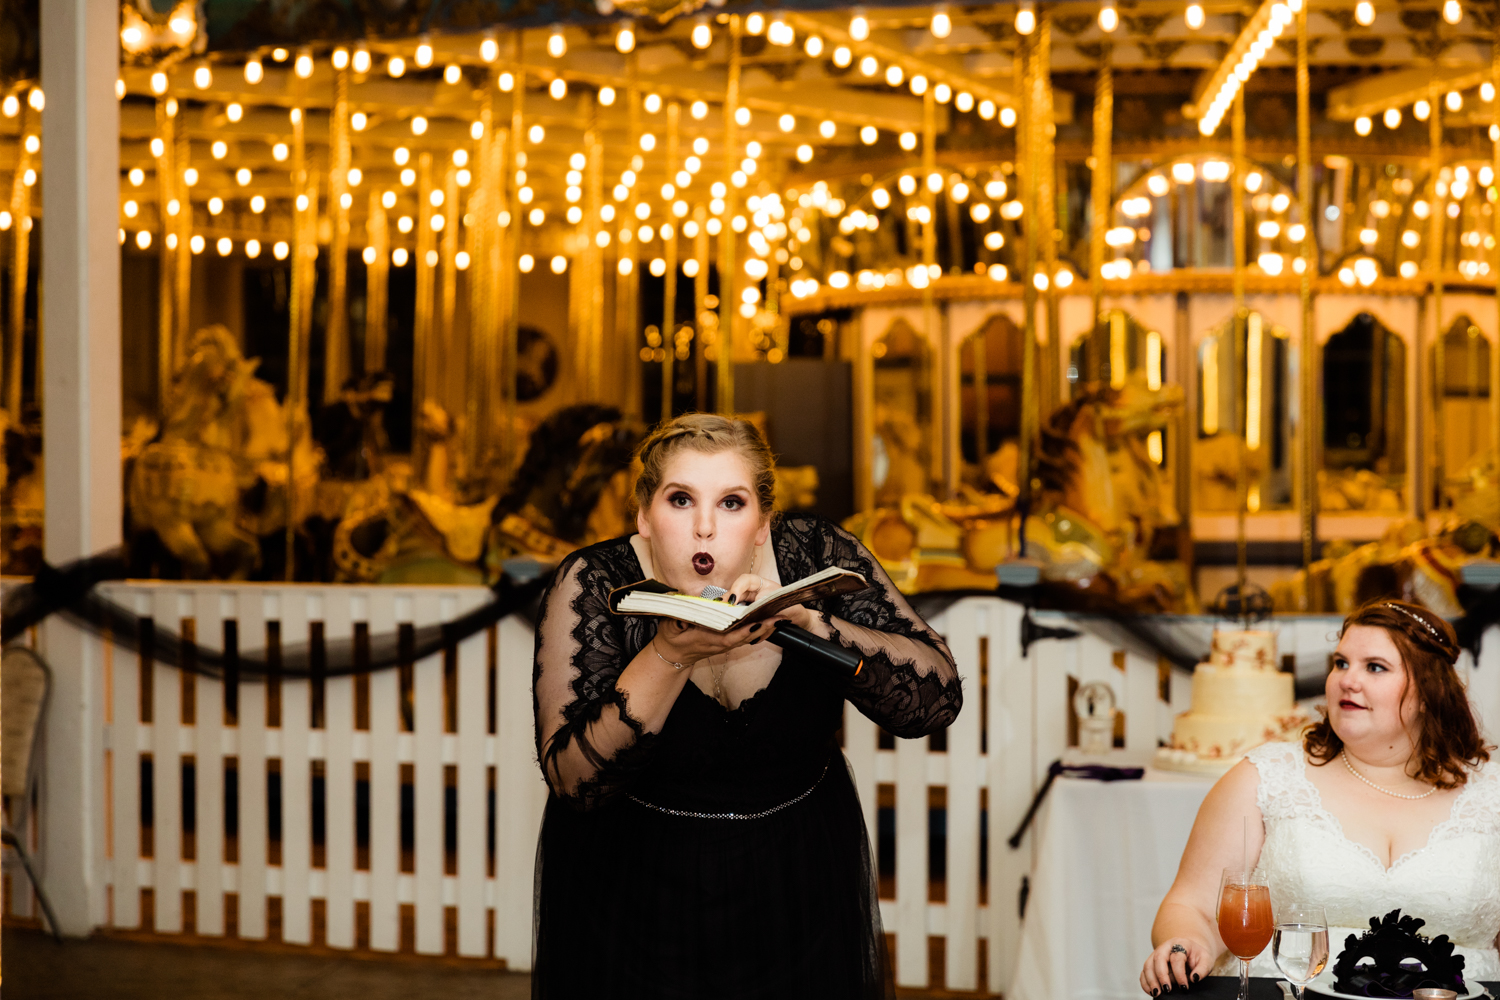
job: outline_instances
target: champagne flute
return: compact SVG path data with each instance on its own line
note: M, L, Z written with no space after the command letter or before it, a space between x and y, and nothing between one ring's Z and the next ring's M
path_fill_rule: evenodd
M1238 1000L1249 1000L1249 961L1262 952L1272 939L1275 923L1267 879L1262 870L1231 867L1223 869L1217 917L1218 931L1226 946L1240 961L1240 983Z
M1277 917L1272 943L1273 955L1277 967L1290 981L1295 999L1301 1000L1305 987L1324 970L1329 959L1328 930L1324 908L1298 902L1281 909Z

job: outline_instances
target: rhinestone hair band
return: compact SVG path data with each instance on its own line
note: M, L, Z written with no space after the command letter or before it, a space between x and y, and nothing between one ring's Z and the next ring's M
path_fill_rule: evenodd
M1393 603L1385 603L1383 606L1401 613L1411 618L1421 624L1441 644L1442 640L1440 635L1433 625L1421 617L1414 613Z

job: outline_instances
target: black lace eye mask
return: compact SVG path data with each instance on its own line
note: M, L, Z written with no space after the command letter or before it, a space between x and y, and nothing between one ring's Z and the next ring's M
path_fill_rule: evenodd
M1453 954L1455 945L1444 934L1430 939L1417 932L1426 922L1414 916L1402 916L1398 908L1382 918L1370 918L1370 930L1361 935L1349 934L1334 969L1334 989L1340 993L1377 998L1411 998L1415 989L1432 988L1452 990L1461 995L1469 993L1463 978L1464 956Z

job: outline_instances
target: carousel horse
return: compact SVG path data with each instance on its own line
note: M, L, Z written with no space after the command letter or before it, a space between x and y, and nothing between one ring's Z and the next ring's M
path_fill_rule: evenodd
M1053 413L1043 426L1034 473L1042 484L1038 502L1026 526L1027 553L1043 562L1042 579L1109 594L1124 604L1152 611L1191 611L1196 603L1184 563L1149 558L1157 530L1180 524L1173 493L1150 454L1150 435L1165 430L1182 409L1183 397L1179 386L1150 390L1139 372L1122 387L1088 386L1077 398Z
M1092 387L1053 414L1044 427L1032 475L1042 483L1025 526L1026 554L1042 563L1043 579L1072 587L1103 592L1132 605L1151 610L1191 610L1194 598L1184 565L1148 558L1156 530L1179 523L1172 492L1149 453L1149 435L1166 427L1183 404L1177 387L1149 390L1142 379L1119 389ZM848 519L844 525L870 548L904 593L941 589L994 587L994 567L1020 551L1015 531L1015 467L1013 462L985 464L994 493L967 488L961 497L946 503L917 492Z
M553 413L531 433L526 451L507 493L467 504L456 501L449 490L446 455L452 423L435 405L424 409L422 432L428 435L426 474L421 483L396 486L384 480L355 494L335 533L334 556L340 579L385 582L477 582L497 576L505 559L522 556L553 564L577 547L627 531L632 454L644 431L614 408L581 403Z
M1357 546L1349 542L1334 541L1325 544L1324 557L1287 579L1273 584L1270 591L1275 611L1345 614L1376 598L1395 598L1422 605L1445 617L1453 618L1465 613L1457 595L1465 563L1496 557L1500 545L1493 531L1483 523L1457 518L1430 538L1423 522L1409 518L1392 523L1380 540Z
M319 461L303 420L297 431L295 462L299 476L291 483L287 467L288 422L271 385L254 376L259 361L244 358L233 334L220 324L200 329L189 342L185 364L175 373L157 438L143 446L131 465L127 497L129 524L137 539L150 531L180 564L187 578L247 578L260 565L260 537L286 526L288 513L310 501Z

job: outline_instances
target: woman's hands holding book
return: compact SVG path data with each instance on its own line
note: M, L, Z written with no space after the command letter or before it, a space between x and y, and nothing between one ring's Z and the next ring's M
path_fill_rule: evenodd
M678 663L691 667L701 660L723 654L734 648L757 641L769 633L773 621L758 622L740 626L722 634L674 619L661 618L654 641L660 655L669 662Z
M751 604L764 594L777 589L780 585L750 572L736 578L730 588L730 596L736 598L736 604ZM774 627L776 620L785 620L792 624L812 631L816 619L813 613L802 604L787 607L766 621L767 627Z

